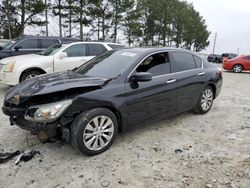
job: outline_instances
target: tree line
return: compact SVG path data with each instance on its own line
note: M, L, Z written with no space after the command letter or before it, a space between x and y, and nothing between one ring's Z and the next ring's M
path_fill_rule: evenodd
M195 51L200 51L209 45L208 38L210 34L204 19L194 8L192 4L179 0L89 0L3 0L0 4L0 36L7 38L14 38L24 34L24 29L30 25L39 27L44 35L49 35L49 18L55 18L58 24L58 36L65 36L69 37L76 36L82 40L86 40L83 29L85 27L90 28L88 35L92 39L117 42L120 36L126 37L127 42L130 46L134 44L141 45L164 46L184 47L182 48L191 49ZM71 32L78 31L75 33Z

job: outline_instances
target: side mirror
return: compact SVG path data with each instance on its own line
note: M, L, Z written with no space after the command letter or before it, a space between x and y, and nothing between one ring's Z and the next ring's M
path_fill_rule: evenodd
M67 57L67 53L65 52L60 52L58 55L59 60L60 59L64 59L63 58Z
M14 47L15 51L19 51L19 49L23 48L20 46L16 46Z
M140 72L136 74L130 78L130 81L141 82L148 82L152 80L152 74L147 72Z

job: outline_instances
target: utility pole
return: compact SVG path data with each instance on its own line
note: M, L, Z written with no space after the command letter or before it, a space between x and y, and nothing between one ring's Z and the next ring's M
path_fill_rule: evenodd
M237 55L239 55L239 51L240 49L238 47L237 51Z
M215 35L213 49L213 55L215 53L215 49L217 37L217 33L216 31Z

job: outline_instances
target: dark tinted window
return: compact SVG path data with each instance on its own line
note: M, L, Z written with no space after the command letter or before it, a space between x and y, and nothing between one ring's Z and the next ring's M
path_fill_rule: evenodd
M196 67L193 56L192 54L183 52L173 52L171 53L174 61L173 64L173 72L178 72L188 70L195 69Z
M202 66L202 60L196 56L194 56L194 58L196 65L197 68L201 68Z
M57 43L59 43L59 40L55 39L37 39L40 41L41 47L42 48L47 48Z
M170 64L169 60L168 53L160 53L148 57L137 67L136 71L139 72L150 72L153 76L157 76L167 74L171 72L170 69Z
M36 39L26 39L22 41L16 45L14 46L16 47L20 47L20 49L34 49L36 48L37 50L38 46L38 40Z
M76 57L85 56L86 48L85 44L77 44L73 45L64 50L64 52L66 52L68 57Z
M120 49L126 47L123 45L113 44L109 44L107 45L113 49Z
M96 56L101 54L107 51L105 47L101 44L87 44L88 46L88 56Z

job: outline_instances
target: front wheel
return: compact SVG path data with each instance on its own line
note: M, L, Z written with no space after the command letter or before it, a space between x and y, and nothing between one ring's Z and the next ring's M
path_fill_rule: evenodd
M204 114L208 112L211 108L213 103L214 97L214 93L213 89L209 86L206 86L202 92L194 109L195 112L199 114Z
M21 82L25 80L28 80L29 79L37 76L41 74L41 72L34 70L33 70L23 73L20 79L20 83Z
M71 126L71 142L74 147L78 148L81 153L88 155L96 155L101 153L108 149L112 144L118 132L118 124L116 116L110 110L103 108L97 108L82 113L75 119Z
M243 68L243 66L238 64L233 66L233 70L235 73L239 73L242 72Z

